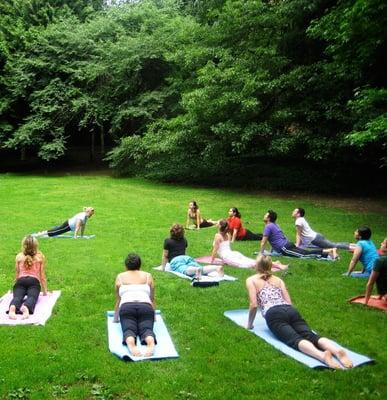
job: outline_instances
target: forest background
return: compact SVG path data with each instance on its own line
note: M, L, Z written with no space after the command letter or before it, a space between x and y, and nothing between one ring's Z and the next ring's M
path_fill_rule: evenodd
M361 193L386 191L382 177L386 170L387 104L387 44L387 2L380 0L270 0L158 0L128 1L76 0L5 0L0 3L0 153L3 170L40 165L51 168L73 160L75 149L88 149L77 157L86 162L104 159L117 174L136 175L165 181L243 185L266 187L270 189L304 189Z

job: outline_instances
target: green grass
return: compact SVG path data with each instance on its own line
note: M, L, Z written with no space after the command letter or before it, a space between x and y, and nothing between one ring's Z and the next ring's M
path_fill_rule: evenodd
M149 271L160 263L163 239L168 236L170 223L185 221L186 206L191 199L197 199L204 217L223 218L231 206L238 206L248 228L255 232L262 231L262 216L269 207L278 211L280 225L290 238L294 239L294 223L290 215L295 206L304 206L311 226L329 238L340 241L352 240L352 232L360 224L367 224L372 228L374 241L378 244L387 232L387 217L370 213L359 213L314 204L297 198L279 199L235 191L195 188L157 184L141 180L86 176L43 177L0 174L0 294L12 287L14 272L14 259L24 235L60 223L86 205L95 206L96 214L88 223L86 234L97 234L93 240L40 240L40 247L47 259L48 289L62 289L62 294L55 307L53 315L44 327L0 327L0 398L70 399L256 399L260 397L318 399L386 398L385 368L387 363L386 334L386 313L345 303L347 299L364 291L365 281L341 276L348 266L351 254L341 251L341 261L334 263L299 260L291 260L292 274L284 277L294 303L314 329L356 351L375 358L377 364L348 371L314 371L287 357L247 331L239 328L222 315L225 310L248 307L244 284L251 271L229 269L225 271L238 277L238 281L206 289L192 288L188 282L154 271L157 306L162 312L180 357L176 360L136 363L124 363L108 352L105 312L114 306L113 282L117 273L123 270L123 259L129 251L139 252L143 261L143 269ZM215 229L210 228L197 232L187 232L190 256L209 254ZM257 248L257 243L235 243L234 248L249 256Z

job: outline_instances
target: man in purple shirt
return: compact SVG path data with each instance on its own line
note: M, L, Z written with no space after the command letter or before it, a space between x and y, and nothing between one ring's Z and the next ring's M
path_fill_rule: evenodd
M277 214L272 210L268 210L263 219L265 226L263 233L263 236L260 249L261 253L265 250L265 245L269 242L273 250L287 256L303 258L326 258L329 256L333 259L337 258L337 248L329 249L303 249L298 247L287 239L279 226L275 223L277 219Z

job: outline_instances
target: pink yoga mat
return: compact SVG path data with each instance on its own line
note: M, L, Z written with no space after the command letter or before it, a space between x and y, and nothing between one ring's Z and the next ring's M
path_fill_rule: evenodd
M222 265L224 264L222 260L219 258L215 258L213 262L211 262L211 256L203 256L201 257L195 258L196 261L203 264L216 265Z
M0 325L12 325L10 326L19 325L44 325L51 315L54 306L61 293L62 292L57 290L51 292L46 296L40 295L37 302L34 313L27 319L23 320L21 315L17 315L17 320L11 320L5 312L9 310L9 305L13 297L11 292L6 293L0 300Z
M375 308L385 311L387 311L387 302L382 299L377 298L379 297L372 296L369 301L367 305L368 307ZM358 296L349 300L350 303L365 304L365 296Z

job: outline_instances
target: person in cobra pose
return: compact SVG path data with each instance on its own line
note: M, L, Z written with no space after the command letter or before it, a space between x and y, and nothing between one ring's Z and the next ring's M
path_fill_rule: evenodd
M45 257L38 249L38 240L30 235L23 238L21 252L16 255L16 268L15 284L13 288L13 298L9 306L8 315L10 319L16 319L16 314L22 313L24 319L29 318L29 315L34 313L35 308L40 292L42 286L44 295L48 295L45 271Z
M67 220L63 224L54 227L48 230L47 230L32 234L32 236L37 237L48 236L50 237L57 236L70 231L74 232L74 240L79 236L83 237L86 224L88 219L93 215L95 211L93 207L84 207L82 212L80 212L75 215Z
M241 215L239 211L236 207L231 207L228 212L229 216L227 219L229 231L231 235L231 242L234 242L235 240L242 241L251 240L255 240L259 241L263 238L261 233L256 234L247 229L245 229L242 225L241 219Z
M352 368L353 364L344 349L340 348L327 338L321 337L312 331L296 309L293 306L287 289L283 281L271 273L272 261L270 257L262 255L257 258L256 269L256 274L246 279L246 286L249 298L249 314L247 324L247 329L253 329L253 325L258 307L259 307L270 331L281 341L293 348L319 360L331 368L337 369L343 367L348 368ZM333 357L337 358L340 363L340 365Z
M213 247L211 257L212 257L211 262L212 264L217 254L221 258L224 263L230 266L241 268L251 268L255 267L256 260L245 256L241 253L237 251L233 251L230 246L230 236L228 224L227 220L221 220L218 224L218 231L215 235L213 243ZM274 265L281 269L285 269L289 266L283 264L279 262L275 262Z
M202 217L201 214L199 207L196 201L191 201L189 204L187 212L186 228L188 229L192 226L199 230L199 229L213 226L217 224L218 222L211 219L207 219L207 220Z
M155 317L155 290L153 278L151 274L147 272L140 271L141 265L141 259L137 254L129 253L125 260L126 271L118 274L115 283L116 301L113 321L121 324L123 335L123 343L127 345L131 354L135 356L143 356L136 344L136 339L139 335L142 344L147 345L144 357L149 357L153 355L156 342L156 337L153 330Z

